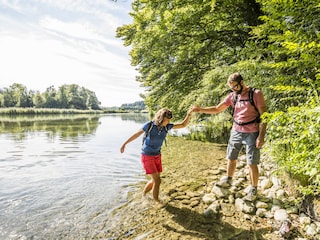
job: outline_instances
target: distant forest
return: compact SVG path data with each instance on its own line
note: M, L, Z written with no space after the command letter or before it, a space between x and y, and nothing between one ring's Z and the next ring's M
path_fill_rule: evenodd
M98 100L95 93L83 87L81 87L75 84L67 85L63 85L56 89L52 86L48 87L43 93L38 92L40 91L29 90L22 84L15 83L8 88L0 89L0 108L17 107L26 108L30 107L39 108L61 108L65 109L94 110L101 110L100 104L101 104Z
M121 105L120 109L122 110L137 111L141 111L146 109L144 101L136 101L138 102L130 103L126 103Z
M0 89L0 108L44 108L67 109L90 110L102 110L101 102L97 98L95 93L85 88L75 84L67 85L66 84L61 86L57 89L53 86L48 87L43 93L33 90L28 90L26 86L21 84L15 83L10 86L11 87ZM118 109L128 111L140 111L145 110L145 105L144 101L138 101L133 103L125 103L115 109Z

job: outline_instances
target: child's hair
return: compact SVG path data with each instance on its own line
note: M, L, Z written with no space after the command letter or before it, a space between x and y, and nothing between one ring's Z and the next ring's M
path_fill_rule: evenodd
M172 117L172 112L167 108L163 108L161 109L155 114L154 121L157 126L161 125L164 119L164 117L168 117L166 118L171 119Z

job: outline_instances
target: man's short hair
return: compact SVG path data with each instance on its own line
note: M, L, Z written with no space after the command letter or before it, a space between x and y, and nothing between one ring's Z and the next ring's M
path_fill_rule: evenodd
M239 74L241 73L236 72L232 74L231 74L228 79L228 82L235 82L240 83L243 79L241 75Z

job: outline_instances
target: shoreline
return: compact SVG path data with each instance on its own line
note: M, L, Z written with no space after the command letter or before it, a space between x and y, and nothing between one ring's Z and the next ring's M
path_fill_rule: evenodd
M250 185L248 168L243 153L239 157L236 171L230 188L219 187L215 185L226 172L227 162L225 158L227 145L196 141L186 140L182 137L169 137L168 146L162 149L163 159L163 171L161 175L162 182L160 188L160 200L164 202L162 207L151 199L150 193L147 197L142 197L142 192L144 185L148 180L136 184L128 194L126 202L114 210L109 220L104 223L108 230L97 234L97 239L120 240L124 239L141 240L157 239L208 240L269 240L298 239L302 240L313 239L320 239L320 222L304 212L299 205L296 186L294 180L285 175L277 175L277 165L263 151L259 168L260 173L257 199L250 201L244 200L245 194ZM315 216L320 216L320 203L317 199L309 206L315 209Z
M280 238L273 233L271 224L265 219L260 219L254 222L245 220L245 217L243 213L236 211L233 204L226 204L223 215L208 218L204 216L204 212L208 206L202 201L202 197L212 189L213 183L218 181L225 174L226 164L225 154L226 148L226 144L216 144L185 140L180 137L169 137L168 146L162 148L163 160L163 165L162 182L160 188L160 199L165 202L163 207L157 206L151 198L142 198L142 190L145 182L138 183L135 187L136 190L130 192L127 197L128 201L114 210L111 218L107 224L108 229L107 233L97 237L111 240L130 239L233 239L268 239L273 240ZM178 150L173 145L180 146Z

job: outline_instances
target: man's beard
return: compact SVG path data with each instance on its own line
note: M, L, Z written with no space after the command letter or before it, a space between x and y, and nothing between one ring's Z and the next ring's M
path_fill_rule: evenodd
M241 94L242 90L243 90L243 86L241 84L240 86L240 90L235 92L237 93L235 94Z

